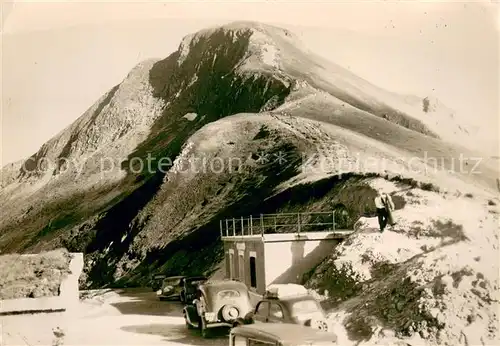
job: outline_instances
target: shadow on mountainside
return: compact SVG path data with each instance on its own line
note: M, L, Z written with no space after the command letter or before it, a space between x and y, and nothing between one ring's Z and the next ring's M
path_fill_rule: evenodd
M139 266L114 284L118 287L122 286L149 285L149 280L152 273L159 271L167 275L195 275L201 271L210 274L223 259L223 245L220 239L220 220L233 217L245 217L252 214L314 210L331 210L339 205L343 205L349 214L349 218L338 220L345 223L337 223L337 228L351 229L354 223L361 215L374 215L373 199L376 193L366 182L369 178L352 174L345 174L341 178L337 177L328 178L317 182L293 187L277 194L273 194L276 187L282 182L296 175L298 166L298 161L276 175L276 166L270 165L262 169L256 176L244 178L237 186L237 191L234 190L235 202L214 214L207 217L207 222L201 225L163 247L154 249L149 252ZM102 275L103 271L113 272L115 268L111 267L96 269L94 276ZM404 201L397 198L393 198L398 209L404 205ZM260 177L265 177L264 181L256 184ZM283 229L285 233L296 229Z

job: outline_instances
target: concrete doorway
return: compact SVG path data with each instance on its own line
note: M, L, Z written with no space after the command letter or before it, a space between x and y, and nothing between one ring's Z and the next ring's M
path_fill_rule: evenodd
M257 283L256 266L256 258L254 257L250 257L250 284L252 288L257 288Z

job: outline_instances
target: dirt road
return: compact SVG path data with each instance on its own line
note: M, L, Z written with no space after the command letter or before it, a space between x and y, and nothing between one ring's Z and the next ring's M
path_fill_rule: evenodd
M54 345L59 339L59 345L163 345L176 346L180 345L207 346L224 346L228 345L227 331L221 331L209 339L203 339L198 331L188 330L185 324L182 314L182 305L177 302L160 302L152 291L144 290L126 290L102 292L98 294L91 292L93 296L82 299L78 308L74 311L47 314L6 316L0 317L1 332L0 345L12 346L23 345ZM59 327L65 335L60 338L55 336L53 329Z

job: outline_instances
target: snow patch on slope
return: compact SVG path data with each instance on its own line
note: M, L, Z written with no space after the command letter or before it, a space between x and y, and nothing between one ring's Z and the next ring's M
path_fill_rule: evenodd
M188 119L186 120L192 121L196 119L197 117L197 113L188 113L184 115L183 118Z
M178 60L177 62L179 66L184 62L186 58L189 54L191 45L195 44L198 39L196 35L197 34L189 34L184 37L181 42L178 49L179 55Z
M198 75L196 73L192 78L188 84L189 85L185 88L187 89L193 85L198 79Z
M189 159L193 152L194 147L194 143L192 141L188 141L184 146L181 152L174 161L171 168L163 180L166 181L171 180L172 176L177 175L181 173L185 173L185 172L189 167L190 160Z
M278 57L278 49L274 46L270 44L265 44L262 48L262 59L264 63L273 67L278 67L279 60Z

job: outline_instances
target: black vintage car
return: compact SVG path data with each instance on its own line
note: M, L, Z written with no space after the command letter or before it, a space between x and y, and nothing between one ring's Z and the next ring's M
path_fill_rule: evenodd
M220 327L233 327L237 320L245 318L252 309L248 289L246 285L238 281L228 280L218 280L216 281L207 281L199 285L196 291L196 297L191 304L187 304L183 310L185 321L188 328L200 328L203 337L209 337L209 329Z
M160 300L172 300L170 299L181 300L181 293L183 286L183 281L186 276L171 276L163 279L161 287L157 292L157 295Z
M207 281L209 279L204 276L190 276L183 278L181 284L182 286L180 294L180 301L183 303L192 302L196 297L196 292L199 285Z
M151 278L151 284L152 290L156 292L157 291L162 287L162 283L166 276L165 274L153 274Z

